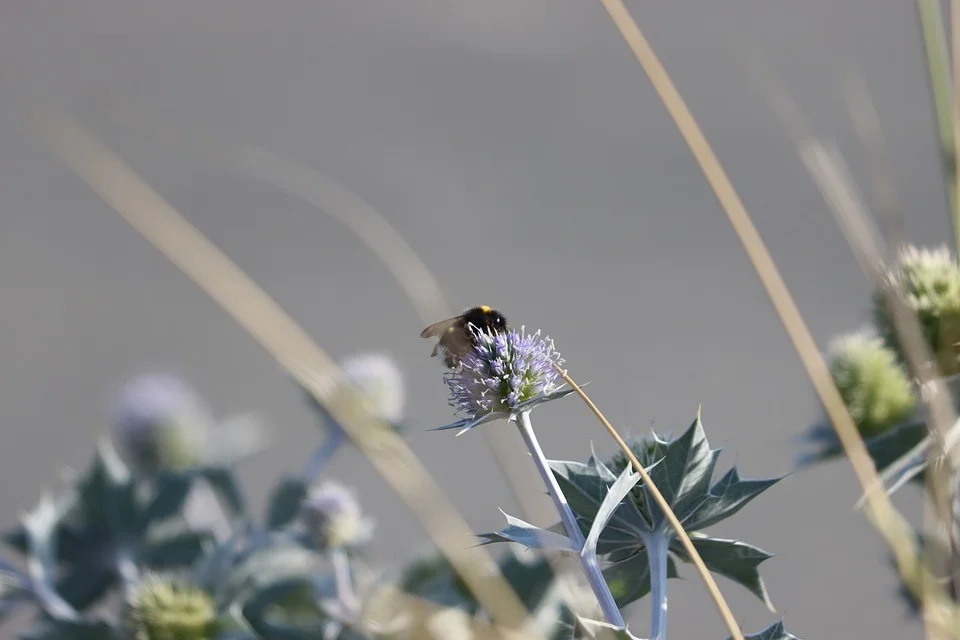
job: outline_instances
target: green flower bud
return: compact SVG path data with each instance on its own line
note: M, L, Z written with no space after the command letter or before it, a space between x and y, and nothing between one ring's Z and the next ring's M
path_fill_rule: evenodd
M906 420L914 409L917 401L910 379L897 361L896 354L884 345L883 340L866 329L834 339L828 348L827 357L832 377L853 419L864 437L876 435Z
M887 283L900 292L901 298L907 307L915 312L926 341L937 360L942 375L947 376L960 372L960 353L955 346L960 340L960 268L945 245L935 249L922 249L909 245L902 248L896 263L887 275ZM874 319L878 330L887 345L894 350L904 362L903 349L896 332L892 312L883 295L879 291L874 297Z
M211 640L216 634L216 613L211 596L204 591L178 579L149 573L127 599L127 621L131 636L137 640Z

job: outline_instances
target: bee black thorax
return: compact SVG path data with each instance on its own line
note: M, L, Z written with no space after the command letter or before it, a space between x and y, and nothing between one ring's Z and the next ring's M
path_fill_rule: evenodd
M486 305L481 305L469 309L457 316L431 325L421 333L421 337L438 337L438 343L431 355L438 355L438 350L442 350L446 366L452 369L458 368L463 357L477 346L478 337L477 332L490 333L500 333L508 330L506 319L501 313Z
M490 307L485 305L472 308L466 311L461 317L461 321L464 327L471 324L479 330L493 332L498 332L506 330L506 319L501 313Z

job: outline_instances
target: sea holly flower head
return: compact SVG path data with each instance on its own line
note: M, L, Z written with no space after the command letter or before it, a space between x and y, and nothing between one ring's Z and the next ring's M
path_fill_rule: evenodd
M369 411L379 419L390 424L397 424L402 420L405 400L405 393L402 376L395 362L387 356L379 353L354 355L342 361L341 366L344 376L360 393Z
M126 453L137 467L149 472L165 469L184 469L201 463L214 420L211 410L197 393L183 381L173 376L152 374L135 378L124 386L114 409L114 421L119 442Z
M341 484L332 481L328 481L311 489L304 502L302 511L304 523L309 533L320 548L333 548L360 544L368 538L372 530L372 522L363 517L360 506L353 492Z
M951 375L960 371L960 359L954 346L960 339L960 267L945 245L932 249L906 245L900 250L895 263L886 275L886 285L899 294L901 301L915 313L921 326L924 337L937 360L943 375ZM896 331L892 313L882 292L875 294L874 321L881 335L887 344L903 358L903 350Z
M863 435L867 437L879 434L904 421L911 415L916 404L916 398L911 380L897 361L896 354L885 346L882 339L868 329L835 338L829 345L827 355L831 375L852 417Z
M216 632L216 612L212 597L203 590L180 579L157 574L148 574L132 592L127 599L127 622L131 637L137 640L205 640L214 636Z
M463 357L460 368L443 376L450 392L449 403L462 420L439 429L462 428L461 433L482 423L500 418L512 418L521 411L528 411L538 404L568 395L572 390L565 389L560 368L564 361L556 349L552 339L542 336L539 330L534 333L527 333L524 327L503 332L487 331L471 327L476 340L476 346Z
M138 472L148 476L165 471L182 472L207 466L228 466L259 451L266 445L267 439L259 417L251 413L241 413L218 420L201 395L182 379L167 374L146 374L134 378L123 387L114 407L113 418L117 443L131 466Z

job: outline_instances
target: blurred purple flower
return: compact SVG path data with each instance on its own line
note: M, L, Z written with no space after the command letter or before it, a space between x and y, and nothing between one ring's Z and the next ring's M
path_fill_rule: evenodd
M360 506L353 492L337 482L329 481L314 487L309 492L302 506L303 523L319 545L326 548L348 546L359 543L366 539L371 531L372 523L362 516Z
M163 468L182 469L199 463L208 444L207 440L214 421L211 411L194 389L176 377L159 374L149 374L135 378L124 386L114 410L114 421L119 442L130 460L150 472Z
M218 420L202 397L189 385L179 378L164 374L146 374L133 379L122 388L113 412L116 436L121 449L139 471L149 474L165 469L182 471L197 466L230 464L262 448L265 438L258 420L250 414L240 414L224 420Z
M344 376L348 382L354 385L362 396L368 410L379 419L391 424L398 424L403 416L405 393L402 376L394 361L386 355L377 353L355 355L346 359L341 364Z

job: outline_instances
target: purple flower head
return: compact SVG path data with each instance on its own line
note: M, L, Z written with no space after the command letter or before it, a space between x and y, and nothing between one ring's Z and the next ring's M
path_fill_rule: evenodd
M524 328L497 333L474 330L477 346L462 359L462 365L458 370L445 375L445 380L450 390L450 403L460 415L470 419L490 413L513 413L523 404L553 394L563 385L562 377L556 368L564 363L549 337L541 337L541 331L527 335Z
M303 520L308 530L322 547L334 547L355 544L367 538L371 527L370 521L363 517L360 507L353 492L337 482L328 481L311 489L303 504L302 511Z
M132 380L123 388L114 410L114 422L120 443L135 462L147 468L188 466L202 456L211 426L214 422L210 409L199 395L188 385L176 377L165 375L143 375Z

